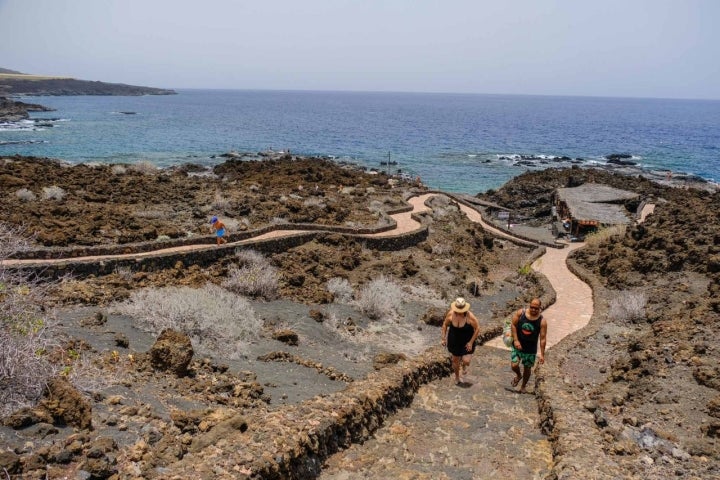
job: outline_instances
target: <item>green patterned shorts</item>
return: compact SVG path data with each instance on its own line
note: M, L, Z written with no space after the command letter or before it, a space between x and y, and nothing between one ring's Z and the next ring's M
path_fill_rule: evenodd
M516 364L522 362L523 366L530 368L534 366L536 359L536 354L527 354L519 351L513 346L511 349L511 363Z

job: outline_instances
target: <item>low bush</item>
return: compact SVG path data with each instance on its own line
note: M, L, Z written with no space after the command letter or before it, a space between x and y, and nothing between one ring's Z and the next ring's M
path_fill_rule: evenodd
M333 301L340 303L349 303L353 299L354 291L348 280L340 277L334 277L327 281L326 290L333 295Z
M194 348L203 353L228 356L230 358L240 358L247 342L255 337L262 326L249 302L246 298L214 285L209 284L201 288L179 287L153 288L134 291L128 300L117 305L118 312L132 317L134 323L143 330L156 334L170 328L183 332L191 338Z
M605 243L613 237L617 236L620 238L624 237L626 232L626 225L616 225L600 229L590 234L585 237L585 243L591 247L597 247L600 245Z
M230 201L220 192L216 192L212 204L212 208L217 211L224 211L230 208Z
M55 186L48 187L43 187L43 191L42 198L46 200L51 200L49 199L60 201L64 199L66 193L61 187Z
M6 415L19 408L31 405L38 400L49 379L57 373L57 367L50 362L46 355L57 345L56 320L48 304L50 284L43 284L30 275L4 268L0 264L0 416ZM28 248L28 242L23 238L24 230L0 224L0 260L7 258L14 253Z
M158 171L158 167L149 160L143 160L133 164L132 164L130 168L135 171L142 174L154 174Z
M631 322L636 323L642 321L646 318L646 314L645 309L647 301L645 294L641 293L623 292L618 292L611 300L609 306L609 316L611 320L623 323Z
M279 270L271 264L268 259L258 252L253 250L241 250L235 255L239 265L233 265L229 267L227 277L222 283L222 287L234 293L255 297L261 297L268 300L276 298L278 294L279 286Z
M397 309L401 306L403 295L401 286L385 276L381 276L365 285L360 291L357 303L362 312L371 319L376 320L391 317L397 315Z
M15 196L20 200L25 202L32 201L36 200L37 196L31 191L25 188L21 188L23 189L20 189L15 192Z

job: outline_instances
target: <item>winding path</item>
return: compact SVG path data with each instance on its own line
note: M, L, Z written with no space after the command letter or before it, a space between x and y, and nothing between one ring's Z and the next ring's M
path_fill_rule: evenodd
M545 254L533 263L532 268L546 276L557 293L557 301L543 312L551 322L548 332L548 347L554 345L565 336L585 326L592 315L592 294L589 287L581 281L567 269L565 260L571 251L582 246L582 243L574 243L563 249L548 248ZM114 259L140 258L172 253L219 248L215 245L195 244L167 248L146 252L97 256L50 259L7 259L0 262L2 266L43 265L60 264L66 262L96 262ZM425 203L439 193L429 193L409 198L408 203L413 207L411 211L390 215L397 225L394 230L358 236L375 237L403 235L421 228L421 224L412 218L413 214L425 212L431 210ZM537 246L535 243L517 238L483 221L480 212L462 203L457 204L471 221L479 223L492 234L504 238L512 238L514 242L530 246ZM227 246L251 244L261 240L308 233L304 230L275 230L261 235L227 244ZM499 338L485 344L495 347L507 349ZM652 205L648 205L646 211L651 212Z

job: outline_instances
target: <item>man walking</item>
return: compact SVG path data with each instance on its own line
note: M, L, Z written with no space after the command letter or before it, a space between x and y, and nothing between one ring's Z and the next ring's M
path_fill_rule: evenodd
M516 311L512 319L512 327L513 345L511 349L511 368L515 374L512 384L514 388L522 380L519 392L525 393L527 384L536 361L537 351L539 342L540 349L538 361L540 365L544 363L547 332L547 321L541 313L541 301L537 298L533 298L527 308ZM520 370L520 363L524 364L522 374Z

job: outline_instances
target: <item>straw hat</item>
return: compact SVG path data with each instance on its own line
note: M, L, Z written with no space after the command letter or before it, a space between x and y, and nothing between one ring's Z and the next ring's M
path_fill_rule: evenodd
M452 302L450 307L452 311L453 311L457 313L463 313L467 312L470 308L470 304L466 302L464 298L460 297L459 297L453 302Z

